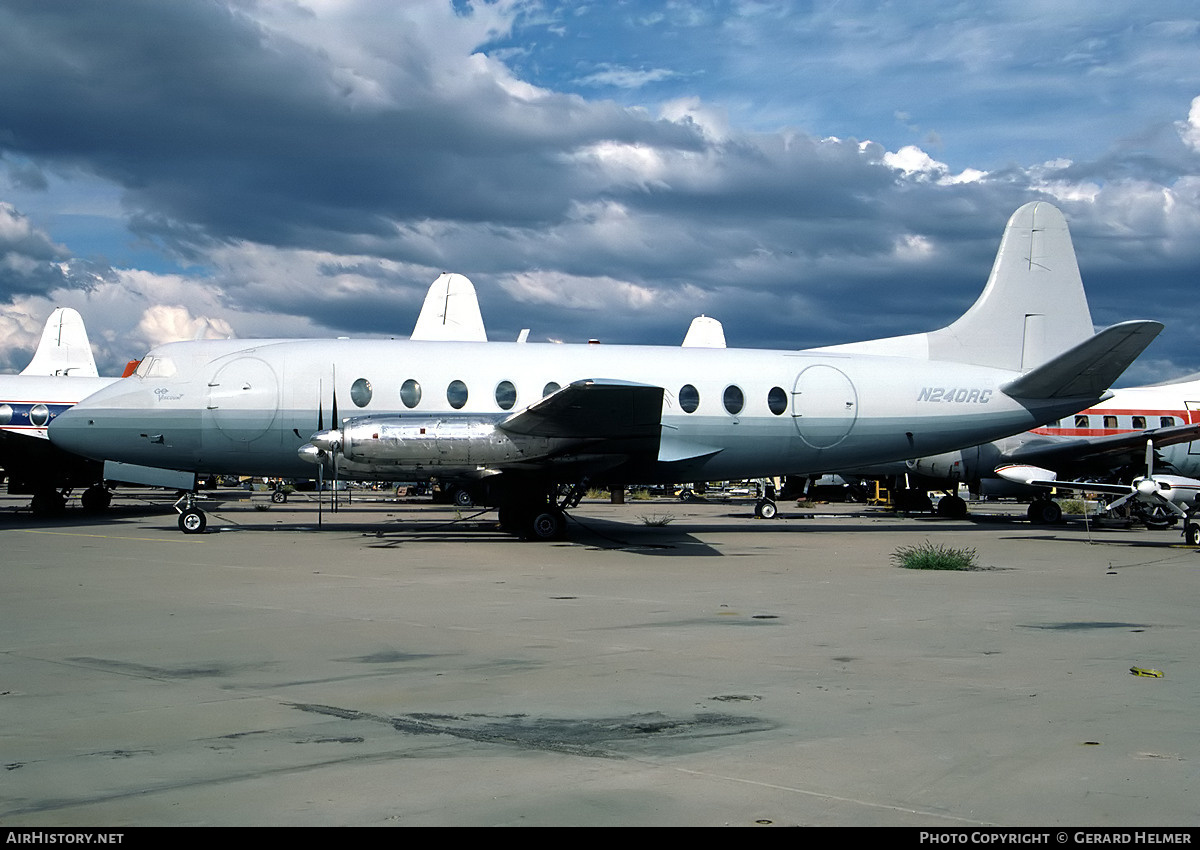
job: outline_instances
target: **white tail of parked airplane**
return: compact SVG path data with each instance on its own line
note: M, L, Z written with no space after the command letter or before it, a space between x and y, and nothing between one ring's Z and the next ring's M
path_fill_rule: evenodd
M410 339L421 341L487 342L487 337L474 286L468 278L461 274L443 273L430 286Z
M98 372L83 320L78 311L68 307L60 307L55 309L46 322L38 347L29 365L19 374L29 376L45 376L98 377Z
M975 303L953 324L932 332L833 346L817 350L908 356L1026 372L1092 337L1094 330L1070 234L1062 212L1044 201L1023 205L1008 221L986 287Z

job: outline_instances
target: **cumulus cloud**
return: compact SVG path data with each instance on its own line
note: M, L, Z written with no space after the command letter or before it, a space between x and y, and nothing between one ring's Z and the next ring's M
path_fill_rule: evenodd
M169 305L156 304L149 307L144 311L136 328L137 333L148 342L148 348L167 342L192 339L219 339L232 338L234 334L231 326L224 320L205 317L193 317L187 307L179 305Z
M169 335L406 335L428 285L442 270L465 273L475 282L493 339L533 325L536 337L676 343L697 311L722 319L730 344L795 347L921 330L951 320L979 294L1008 214L1030 199L1058 202L1069 218L1098 324L1144 314L1150 286L1177 316L1188 316L1200 242L1200 75L1193 30L1141 7L1114 13L1055 3L979 14L932 3L921 13L846 2L800 10L785 4L626 4L614 9L548 1L308 0L269 4L200 0L112 0L63 12L51 3L0 6L0 151L8 167L0 183L0 298L31 315L62 301L83 311L100 356L119 364ZM1180 342L1165 359L1195 372L1200 360Z

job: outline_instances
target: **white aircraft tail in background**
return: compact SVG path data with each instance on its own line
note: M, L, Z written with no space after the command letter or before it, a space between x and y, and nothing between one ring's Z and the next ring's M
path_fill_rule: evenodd
M1026 372L1092 337L1094 330L1070 234L1062 213L1055 206L1039 201L1020 207L1008 222L985 289L973 306L951 325L931 332L828 347L817 350L915 357Z
M98 377L98 372L82 317L74 308L60 307L55 309L46 322L38 347L29 365L19 374L29 376L43 376Z
M430 286L410 339L422 341L465 342L487 342L487 337L474 286L468 278L461 274L443 273Z

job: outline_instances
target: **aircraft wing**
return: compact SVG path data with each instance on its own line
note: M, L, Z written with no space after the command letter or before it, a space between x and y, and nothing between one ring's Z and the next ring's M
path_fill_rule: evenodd
M1031 441L1004 453L1006 462L1047 467L1075 467L1102 463L1109 469L1141 462L1144 457L1146 443L1149 439L1157 448L1200 439L1200 423L1096 437L1058 438Z
M1106 493L1116 495L1129 495L1132 491L1131 485L1083 481L1059 481L1054 472L1027 464L1008 464L996 468L996 474L1005 480L1024 485L1038 487L1050 487L1075 491Z
M1015 399L1100 398L1164 327L1161 323L1147 320L1134 320L1111 326L1001 387L1005 394Z
M503 420L497 427L509 433L540 437L588 439L620 439L659 438L661 425L663 388L623 381L589 380L575 382Z

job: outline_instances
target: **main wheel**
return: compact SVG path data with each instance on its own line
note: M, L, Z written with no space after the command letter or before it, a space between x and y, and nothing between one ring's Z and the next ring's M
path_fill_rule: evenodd
M939 517L955 519L964 519L968 514L967 504L965 500L958 496L952 495L948 495L942 497L938 502L936 508L936 512Z
M42 517L58 516L65 512L66 501L61 493L53 489L36 491L31 501L31 508L35 517Z
M271 495L271 502L278 504L284 504L287 500L287 496L286 492L280 489L274 490Z
M530 513L525 524L525 538L532 541L547 541L559 539L564 535L566 523L565 516L562 511L555 507L549 506L538 508Z
M203 511L196 508L190 508L183 511L180 515L178 521L178 525L181 531L186 534L198 534L203 532L206 527L206 516Z
M456 506L464 508L469 508L474 506L474 500L470 492L462 488L458 488L453 495L453 502Z
M111 492L104 487L98 484L90 487L82 494L80 499L83 510L90 513L97 513L102 512L110 506L112 498Z
M755 514L760 517L766 519L773 519L777 514L777 507L774 501L767 499L762 499L757 502L755 508Z
M1062 514L1061 507L1050 499L1040 499L1031 503L1027 512L1028 519L1035 524L1053 525L1061 521Z
M1200 545L1200 524L1189 522L1186 527L1185 532L1185 540L1188 546L1196 546Z

